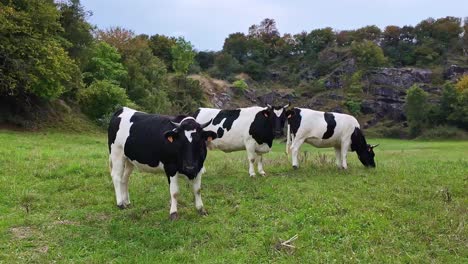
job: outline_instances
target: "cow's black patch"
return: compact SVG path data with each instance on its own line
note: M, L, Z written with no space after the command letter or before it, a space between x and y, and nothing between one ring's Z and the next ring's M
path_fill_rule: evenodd
M300 126L302 117L301 118L300 112L302 111L298 108L293 108L295 109L289 110L286 113L288 123L290 126L290 132L295 136Z
M232 127L233 123L239 117L241 109L238 109L234 110L221 110L215 117L212 122L212 125L217 125L221 123L224 118L225 120L222 126L223 130L220 134L220 130L218 128L218 138L221 138L224 134L224 130L225 128L228 132Z
M369 167L367 166L375 167L375 161L374 159L375 155L372 148L369 144L367 144L366 140L361 130L357 127L355 127L355 129L352 135L351 136L351 150L356 152L358 156L359 159L364 166Z
M121 108L115 112L110 121L108 128L108 142L109 154L111 150L111 143L112 145L115 141L117 132L119 129L121 118L118 116L123 112L123 108Z
M199 109L197 109L197 111L190 116L194 117L196 119L201 110Z
M327 139L333 136L335 127L336 127L336 123L335 118L333 114L328 112L325 112L324 115L325 120L327 124L327 129L325 133L323 135L322 139Z
M224 129L220 127L219 127L217 131L217 134L218 138L222 138L222 137L224 134Z
M257 113L249 129L249 133L254 139L258 144L262 144L266 143L271 149L274 136L274 132L272 124L269 119L269 117L265 117L264 112L265 110Z

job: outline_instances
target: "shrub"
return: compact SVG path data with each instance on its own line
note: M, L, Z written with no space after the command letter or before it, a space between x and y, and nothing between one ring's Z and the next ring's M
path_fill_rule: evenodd
M361 103L362 102L353 100L349 100L345 102L345 105L348 109L351 114L355 116L359 115L361 112Z
M236 80L233 84L234 87L240 90L244 90L248 88L248 86L246 82L244 80L240 79L241 80Z
M427 93L416 85L413 85L408 91L405 102L405 112L408 120L410 131L410 135L414 137L418 136L422 131L425 125L427 116L428 109L427 104Z
M124 89L106 80L92 82L90 86L82 90L79 94L79 102L84 113L96 120L102 117L107 114L111 113L121 106L127 105L130 101L128 98Z
M468 133L462 129L451 126L445 126L447 125L443 126L439 126L424 130L420 136L417 138L424 139L468 139Z
M456 84L456 89L460 92L461 92L468 89L468 74L464 74Z

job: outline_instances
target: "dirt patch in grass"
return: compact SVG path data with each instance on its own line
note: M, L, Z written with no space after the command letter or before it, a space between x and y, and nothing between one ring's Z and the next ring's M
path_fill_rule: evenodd
M16 227L10 228L10 232L11 232L14 238L19 239L24 239L29 238L37 234L37 231L31 227L23 226L25 227Z

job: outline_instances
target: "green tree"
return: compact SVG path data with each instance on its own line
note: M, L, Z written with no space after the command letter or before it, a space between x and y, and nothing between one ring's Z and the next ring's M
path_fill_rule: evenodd
M356 57L358 65L362 68L378 67L386 64L387 60L381 48L372 41L366 41L362 42L353 42L352 47L352 54Z
M115 84L119 85L122 80L126 78L127 72L121 62L121 56L118 52L117 49L104 42L100 41L93 48L91 53L91 57L87 65L84 70L85 71L83 74L85 83L88 85L97 80L107 80Z
M418 86L414 85L408 89L405 101L405 113L407 117L408 122L411 136L415 137L420 135L426 123L426 118L428 109L427 104L427 97L428 97L427 93Z
M78 61L80 66L84 66L88 57L88 50L94 41L93 38L92 32L93 27L86 21L87 17L90 16L90 12L85 11L79 0L68 0L57 3L57 6L60 12L60 24L64 30L60 33L70 44L67 49L69 56Z
M107 80L97 80L88 87L80 91L79 97L79 101L83 112L95 120L115 111L119 107L127 105L130 102L128 98L124 89L113 83Z
M240 64L239 63L232 55L225 53L219 53L215 58L214 64L216 71L215 75L220 78L225 78L234 73L238 72L240 68Z
M0 1L0 96L29 96L33 95L48 99L55 98L64 93L68 88L63 84L72 80L73 76L80 73L74 61L70 59L62 45L70 45L59 35L63 30L59 22L60 14L52 1L27 0Z
M194 60L196 53L194 52L192 44L188 41L181 37L176 40L176 44L171 48L171 54L173 59L172 64L173 69L177 74L186 75L189 69L190 65L194 63Z
M159 35L158 34L151 36L149 39L149 45L153 53L153 55L163 60L168 70L172 71L172 60L173 60L171 51L172 47L176 45L176 39L172 37L168 37L163 35Z
M215 54L216 56L215 52L209 51L199 51L195 57L196 62L197 62L202 70L206 70L212 67L214 64Z

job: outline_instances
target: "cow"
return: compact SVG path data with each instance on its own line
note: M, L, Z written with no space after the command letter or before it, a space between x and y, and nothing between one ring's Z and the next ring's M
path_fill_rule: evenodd
M241 108L230 110L225 110L210 108L199 108L193 116L196 118L197 122L203 123L212 120L212 123L205 129L216 133L218 137L208 144L208 149L218 149L227 152L246 150L249 164L249 175L253 178L256 174L254 168L254 163L257 162L257 170L260 175L265 176L266 174L263 168L263 159L262 155L270 151L275 137L280 137L284 135L284 127L286 120L285 111L289 106L289 104L284 106L274 106L268 105L264 107L255 106L246 108Z
M368 145L358 122L353 116L345 114L329 112L324 112L301 108L294 108L286 112L287 120L287 136L286 153L292 152L292 165L294 169L298 169L298 154L300 146L305 142L319 148L334 147L336 158L336 165L341 168L347 169L347 152L350 150L356 152L361 163L367 167L375 167L374 154L373 149L379 145Z
M201 215L206 215L201 196L201 178L204 171L204 162L207 155L206 142L216 138L217 133L202 130L209 124L200 124L191 116L178 116L174 117L144 113L125 107L116 112L111 119L108 130L109 166L114 186L117 204L119 208L123 209L129 206L130 202L128 189L129 177L135 167L143 171L150 172L164 171L168 179L171 198L170 215L171 220L178 220L177 205L177 198L179 190L178 179L180 174L185 175L192 182L196 208Z

